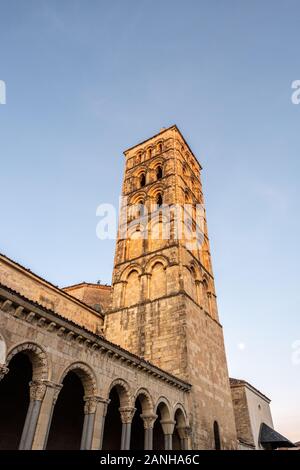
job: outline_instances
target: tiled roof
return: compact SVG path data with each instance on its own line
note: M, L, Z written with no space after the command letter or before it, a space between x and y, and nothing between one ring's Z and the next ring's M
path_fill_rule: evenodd
M263 422L260 430L259 441L262 446L266 445L270 445L272 448L283 447L296 447L293 443L273 429Z

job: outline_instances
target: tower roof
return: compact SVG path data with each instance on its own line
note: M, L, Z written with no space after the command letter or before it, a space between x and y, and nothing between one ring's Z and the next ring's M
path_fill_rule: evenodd
M125 155L130 151L134 149L139 146L144 144L150 140L159 136L170 130L176 130L179 134L188 148L191 154L192 154L196 161L199 166L200 170L202 170L202 167L197 158L191 149L189 145L181 132L176 124L173 125L167 128L163 128L156 134L143 141L138 143L131 147L123 151L124 155Z

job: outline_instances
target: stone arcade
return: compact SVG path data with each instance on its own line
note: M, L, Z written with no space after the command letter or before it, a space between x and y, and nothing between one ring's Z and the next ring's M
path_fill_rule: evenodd
M133 207L136 203L147 208L156 203L157 211L149 222L148 217L131 211L128 237L117 238L112 287L85 283L60 289L4 256L0 256L0 416L0 449L42 449L235 449L238 445L222 330L218 315L206 220L203 226L204 237L201 246L188 247L183 239L176 239L172 220L166 221L159 208L163 205L204 204L200 175L201 167L176 125L125 151L125 169L122 193ZM168 222L170 231L169 239L158 236ZM199 224L192 212L190 218L191 231ZM142 236L147 227L150 238Z

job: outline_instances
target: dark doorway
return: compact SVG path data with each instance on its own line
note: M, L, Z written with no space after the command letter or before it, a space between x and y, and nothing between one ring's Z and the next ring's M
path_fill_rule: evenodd
M30 400L29 391L29 383L32 379L32 366L27 354L19 353L9 362L9 372L0 383L0 449L3 450L5 449L10 450L18 449L23 429Z
M132 421L131 436L131 440L130 449L133 450L144 450L144 426L142 418L140 416L142 413L142 407L139 398L135 401L135 406L136 410Z
M120 405L119 394L115 386L111 391L109 396L110 402L108 406L107 412L105 420L102 450L120 450L121 446L121 440L122 424L119 409Z
M215 421L213 426L214 432L215 450L221 450L220 434L219 430L219 426L217 421Z
M49 450L73 450L80 449L80 448L84 417L84 403L83 401L84 391L82 383L78 376L73 372L69 372L63 382L63 387L60 392L55 406L46 449Z

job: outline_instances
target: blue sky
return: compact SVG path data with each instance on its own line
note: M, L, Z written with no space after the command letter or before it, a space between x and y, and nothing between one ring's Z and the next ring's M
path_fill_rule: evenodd
M224 327L230 374L248 380L271 398L274 423L278 430L294 440L300 440L300 412L299 408L300 366L292 362L293 342L300 340L299 237L300 107L291 103L291 82L300 78L299 41L300 5L298 1L225 1L128 0L124 1L42 0L0 0L0 80L5 80L7 88L7 105L0 105L1 207L0 251L60 286L83 281L110 283L114 251L114 241L101 241L96 238L96 207L103 202L117 204L123 171L123 150L174 123L178 125L203 167L203 180L220 315Z

